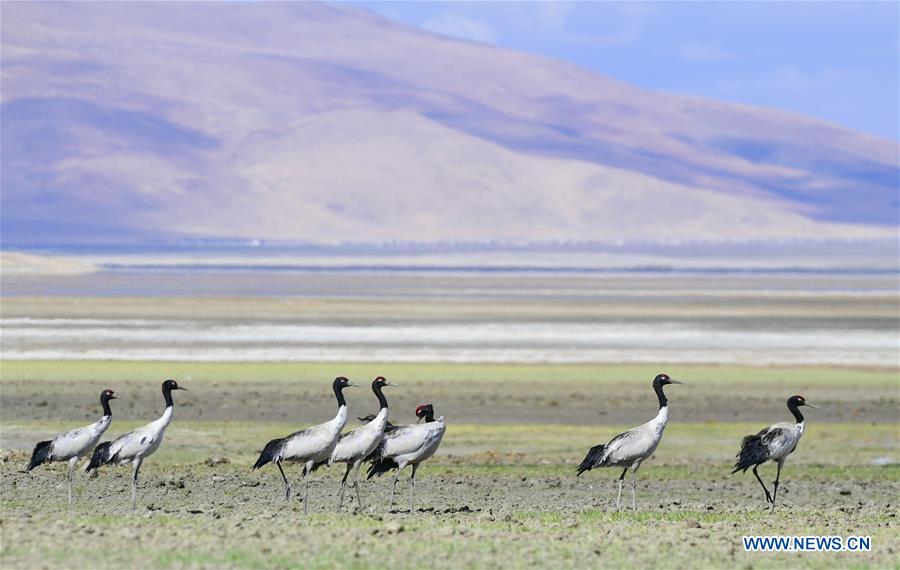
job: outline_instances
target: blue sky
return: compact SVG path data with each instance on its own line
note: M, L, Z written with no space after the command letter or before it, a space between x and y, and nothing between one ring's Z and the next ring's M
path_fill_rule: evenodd
M900 30L900 3L890 2L409 2L355 1L347 2L403 23L443 34L567 60L595 71L651 89L689 94L799 112L893 140L900 140Z

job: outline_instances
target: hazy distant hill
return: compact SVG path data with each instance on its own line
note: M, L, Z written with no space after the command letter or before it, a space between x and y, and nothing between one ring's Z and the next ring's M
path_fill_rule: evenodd
M897 230L898 144L800 116L701 99L650 92L561 62L415 31L348 7L300 3L3 3L2 10L2 227L5 241L123 241L183 235L281 238L325 241L397 239L552 239L806 237L884 235Z

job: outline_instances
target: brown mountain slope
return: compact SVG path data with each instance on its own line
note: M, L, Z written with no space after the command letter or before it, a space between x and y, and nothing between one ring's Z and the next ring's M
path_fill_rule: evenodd
M3 230L5 239L64 236L130 239L186 234L323 240L410 239L594 239L884 235L896 230L897 145L806 118L771 111L645 91L561 62L412 31L363 12L328 5L273 3L3 3L2 8L3 138Z

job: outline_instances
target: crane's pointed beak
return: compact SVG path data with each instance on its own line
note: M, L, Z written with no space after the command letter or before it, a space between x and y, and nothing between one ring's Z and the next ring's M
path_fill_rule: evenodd
M385 385L387 388L387 386L394 387L400 387L396 384L391 382L387 382Z
M177 390L188 391L188 389L180 386L179 387L175 389Z
M351 383L353 382L349 382L344 386L347 387L359 387L359 385L357 384Z
M684 384L684 382L678 380L672 379L670 377L670 383L673 384Z
M815 408L813 409L818 409L818 407L814 405L807 403L803 404L808 407Z

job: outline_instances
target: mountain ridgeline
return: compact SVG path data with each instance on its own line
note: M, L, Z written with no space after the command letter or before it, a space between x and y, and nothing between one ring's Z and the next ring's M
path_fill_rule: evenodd
M771 110L644 90L563 62L417 31L350 7L305 3L7 3L2 4L2 237L6 243L115 242L212 237L281 239L326 242L381 240L499 240L732 239L884 237L896 232L898 221L898 144L813 119Z

